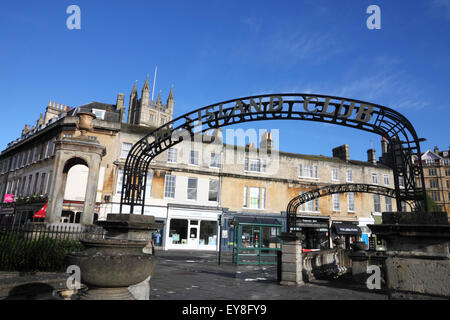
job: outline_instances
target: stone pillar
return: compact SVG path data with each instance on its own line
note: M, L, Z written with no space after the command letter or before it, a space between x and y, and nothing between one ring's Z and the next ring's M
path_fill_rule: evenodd
M302 233L283 233L279 238L283 241L282 248L281 278L280 285L299 285L304 284L303 280L302 269Z
M82 216L81 223L84 225L92 225L94 217L94 210L96 202L97 191L99 175L100 163L99 159L94 159L97 161L92 161L89 165L89 171L87 184L84 203L84 210Z
M379 225L370 225L369 228L380 238L384 239L387 244L387 248L385 265L386 269L386 280L390 299L432 299L437 298L450 299L450 256L449 252L450 234L450 227L446 213L391 212L383 214L383 223Z
M51 182L49 193L47 209L46 217L45 218L45 222L52 224L55 223L59 223L60 221L62 210L64 194L67 176L63 171L65 162L60 152L56 152L55 161L55 166L53 172L53 176Z

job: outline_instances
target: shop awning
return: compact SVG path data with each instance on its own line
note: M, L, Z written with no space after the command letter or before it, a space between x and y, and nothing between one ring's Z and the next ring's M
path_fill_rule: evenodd
M33 214L33 218L45 218L47 209L47 204L45 204L34 216Z
M234 217L233 220L232 224L245 224L264 225L280 225L281 227L281 223L276 219L274 218L270 218L250 217Z
M332 225L337 234L342 235L358 235L362 233L360 228L356 225L350 224L334 224Z

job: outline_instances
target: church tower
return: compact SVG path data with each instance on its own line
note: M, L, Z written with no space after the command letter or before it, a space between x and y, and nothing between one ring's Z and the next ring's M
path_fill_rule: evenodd
M136 109L138 105L138 97L137 93L136 82L135 82L134 86L130 95L130 99L128 112L127 123L130 124L135 124L135 119Z
M168 112L171 116L171 118L173 117L174 105L174 99L173 92L173 88L171 88L167 101L166 107L167 109L167 114Z

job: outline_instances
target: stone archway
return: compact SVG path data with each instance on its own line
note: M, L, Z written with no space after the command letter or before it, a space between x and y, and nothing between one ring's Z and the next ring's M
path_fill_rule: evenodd
M81 220L81 224L86 225L91 225L93 224L99 174L101 159L106 153L106 148L99 143L95 137L89 136L85 134L75 135L75 137L65 137L55 142L55 162L53 174L54 178L50 188L46 219L46 223L59 223L61 218L65 190L68 172L72 167L78 164L82 164L88 167L89 171L85 197L83 214ZM80 113L79 116L86 115Z

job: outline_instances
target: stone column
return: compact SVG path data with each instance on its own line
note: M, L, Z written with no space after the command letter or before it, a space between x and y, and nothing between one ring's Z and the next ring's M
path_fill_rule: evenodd
M280 285L299 285L304 284L303 280L302 269L302 233L282 233L280 238L283 242L282 247L281 279Z
M61 152L56 152L55 161L55 165L51 182L49 193L47 211L45 219L45 222L52 224L53 223L59 223L61 218L64 194L67 176L63 171L64 167L65 161L64 157Z
M84 203L84 209L81 220L82 225L92 225L94 216L94 210L96 202L97 191L99 175L100 163L100 156L97 160L95 156L94 160L89 163L89 171L87 184Z

